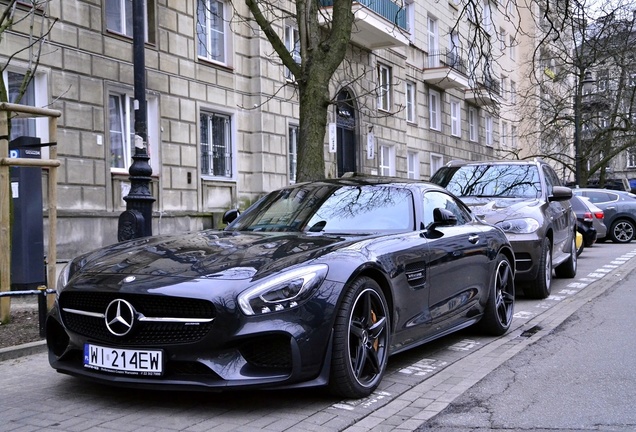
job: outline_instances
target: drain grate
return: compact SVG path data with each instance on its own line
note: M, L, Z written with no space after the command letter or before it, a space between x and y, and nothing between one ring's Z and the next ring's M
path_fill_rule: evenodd
M529 329L522 332L521 336L524 337L530 337L535 334L543 328L537 325Z

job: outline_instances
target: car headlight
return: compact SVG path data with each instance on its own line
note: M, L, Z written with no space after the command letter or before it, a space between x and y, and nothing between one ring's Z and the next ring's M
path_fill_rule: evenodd
M308 298L312 293L324 280L327 274L328 265L313 265L284 272L267 279L246 290L238 296L238 302L241 309L246 315L255 315L284 310L296 307L304 300Z
M532 218L521 218L515 219L505 220L494 224L507 233L518 234L527 234L532 233L539 229L540 225L536 219Z
M72 267L72 262L69 262L65 264L58 277L56 287L56 291L59 293L60 290L65 287L68 282L70 276L70 272Z

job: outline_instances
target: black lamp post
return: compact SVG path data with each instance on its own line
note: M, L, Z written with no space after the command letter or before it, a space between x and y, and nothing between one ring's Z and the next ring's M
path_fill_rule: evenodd
M146 88L145 77L145 39L144 0L133 0L133 48L134 80L135 136L133 162L129 170L131 185L128 195L123 198L126 202L126 211L120 214L118 228L118 240L120 241L152 235L152 206L155 200L149 188L151 179L152 169L148 162L150 158L147 151L147 107L145 93Z

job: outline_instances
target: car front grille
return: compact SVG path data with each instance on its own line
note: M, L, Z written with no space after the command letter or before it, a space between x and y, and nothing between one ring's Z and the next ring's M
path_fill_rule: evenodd
M202 339L211 330L216 313L213 304L206 300L165 296L95 292L62 292L59 301L62 320L69 330L95 340L116 343L120 345L142 345L191 343ZM109 304L115 299L123 299L130 303L138 313L153 320L136 322L129 334L122 336L116 336L109 331L103 316Z
M289 336L283 335L270 335L268 336L261 336L256 339L252 339L242 344L239 348L241 354L249 364L257 368L290 370L292 365L292 360L291 345Z

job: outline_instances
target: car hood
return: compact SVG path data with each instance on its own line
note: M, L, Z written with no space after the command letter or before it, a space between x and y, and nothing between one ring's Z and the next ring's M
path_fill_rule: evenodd
M319 257L332 251L336 245L342 246L353 240L341 236L314 235L298 233L242 233L210 230L178 236L162 237L149 237L116 244L85 255L74 260L70 273L71 278L80 268L83 275L104 276L115 274L124 277L128 275L165 278L193 279L208 278L228 280L251 279L258 273L262 276Z
M481 197L461 197L461 199L471 210L478 218L483 218L488 222L493 224L509 219L528 216L530 212L528 210L529 207L536 207L540 205L541 201L535 198L503 198Z

